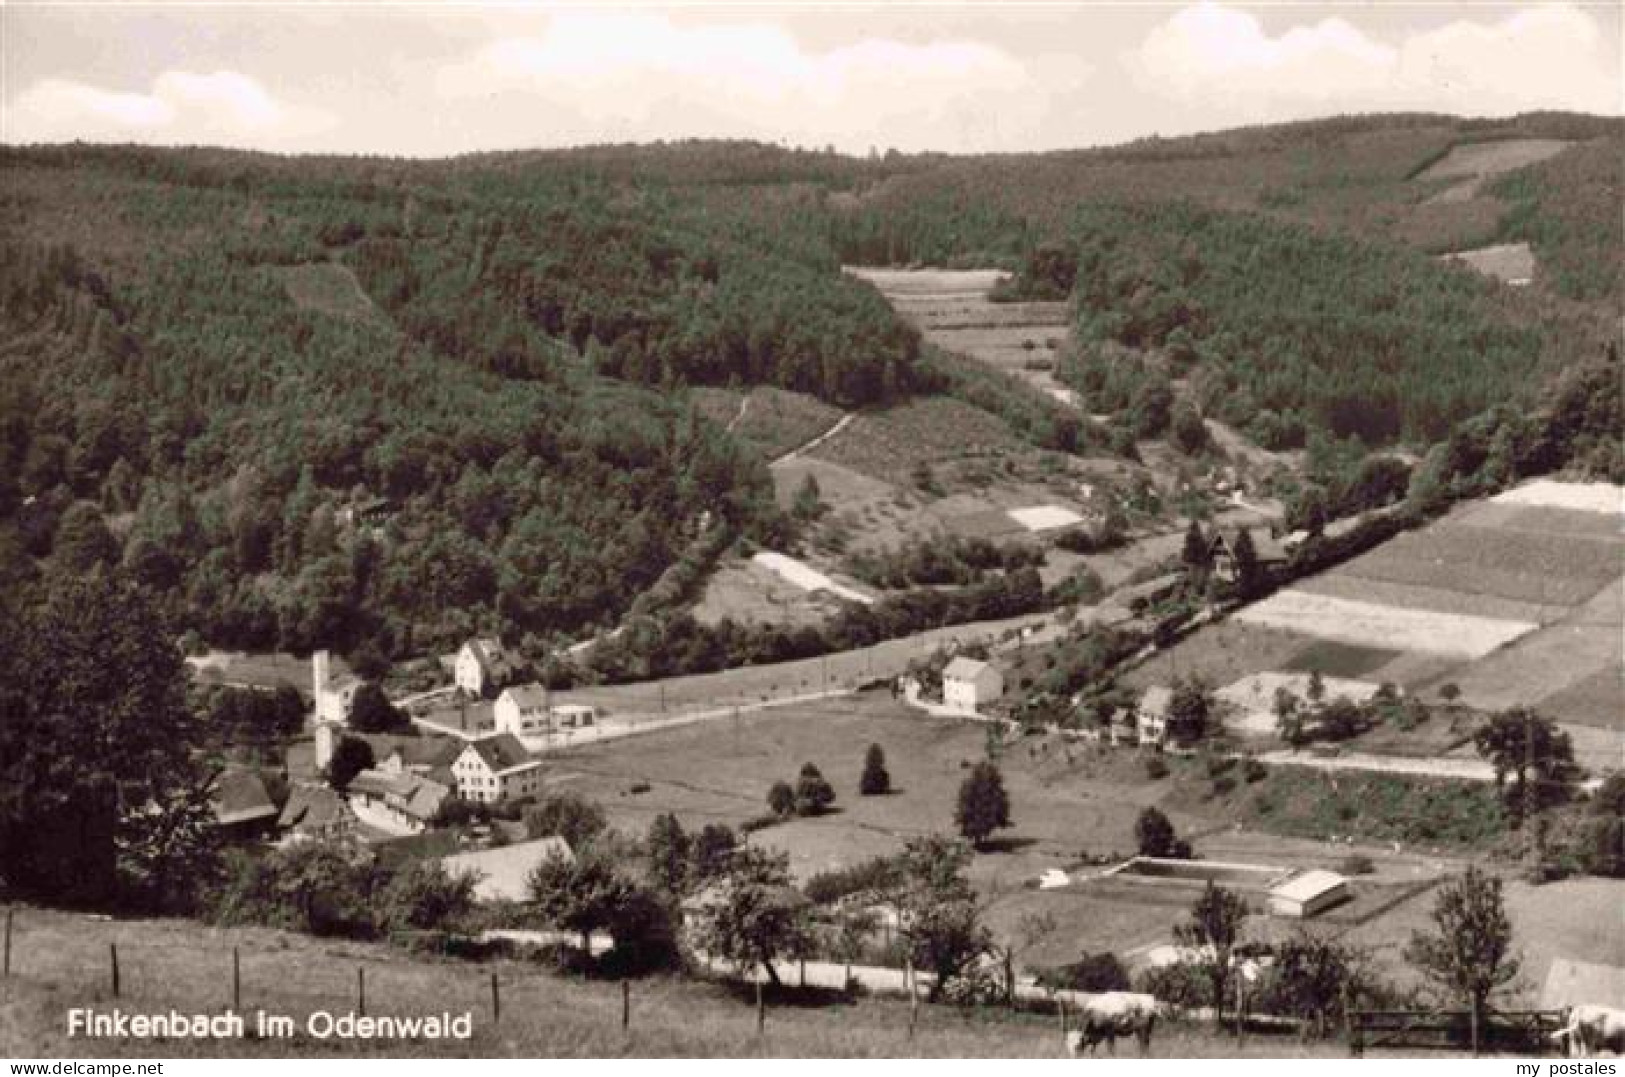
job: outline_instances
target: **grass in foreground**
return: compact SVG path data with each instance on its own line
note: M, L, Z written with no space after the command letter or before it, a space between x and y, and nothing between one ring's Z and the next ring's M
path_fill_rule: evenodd
M17 917L13 977L0 988L0 1051L11 1056L284 1057L367 1056L422 1057L1058 1057L1065 1053L1056 1017L921 1006L915 1035L909 1036L909 1007L901 1001L872 999L816 1006L770 1006L765 1033L759 1035L750 998L725 985L666 976L632 982L630 1030L620 1029L620 985L559 977L522 962L465 963L414 958L384 946L336 942L259 929L215 929L187 921L98 922L67 913L21 908ZM298 1037L284 1040L164 1041L69 1039L65 1033L66 1012L75 1005L110 1010L108 943L119 947L122 991L115 1004L128 1012L220 1012L230 1003L232 947L242 952L243 1009L289 1014L299 1026L312 1011L347 1012L356 1001L356 968L365 968L369 1016L472 1012L472 1040L352 1042ZM1152 1053L1161 1057L1334 1057L1344 1053L1340 1043L1250 1037L1242 1047L1205 1029L1174 1025L1157 1035ZM489 979L494 972L502 983L501 1023L492 1021Z

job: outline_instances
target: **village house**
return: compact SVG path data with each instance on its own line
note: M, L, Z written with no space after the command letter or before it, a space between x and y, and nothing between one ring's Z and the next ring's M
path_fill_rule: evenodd
M981 660L960 656L950 661L943 671L943 699L946 707L974 713L982 705L997 701L1004 693L1003 676L993 665Z
M279 810L259 774L249 767L228 767L217 776L211 800L217 830L223 840L230 842L251 841L266 836L274 830Z
M454 789L456 782L451 768L462 751L462 744L448 737L432 737L404 738L394 746L378 765L378 769L389 775L414 774L431 778Z
M438 817L442 807L452 795L452 787L411 771L391 773L378 767L359 772L347 786L346 792L358 817L382 829L417 834L429 829Z
M354 834L357 821L345 798L325 784L303 783L292 788L277 821L278 828L285 832L289 840L333 840Z
M1167 686L1155 685L1146 689L1139 702L1135 712L1135 727L1138 743L1143 746L1162 747L1167 740L1169 712L1173 696L1172 692Z
M457 784L458 795L469 802L493 803L536 794L541 790L543 765L539 760L532 760L521 742L512 733L497 733L468 742L452 767Z
M512 676L515 664L498 639L485 637L468 640L459 650L454 660L454 682L458 688L473 697L481 698L502 688Z
M458 853L441 858L440 864L448 876L474 875L474 900L479 903L529 901L528 877L538 866L551 860L573 863L576 857L566 839L557 835L481 850Z

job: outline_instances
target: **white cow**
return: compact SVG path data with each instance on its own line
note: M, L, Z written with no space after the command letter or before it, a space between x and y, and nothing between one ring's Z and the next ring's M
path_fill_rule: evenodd
M1142 1055L1148 1053L1158 1007L1155 997L1147 994L1126 992L1109 992L1095 996L1083 1004L1080 1011L1080 1028L1067 1034L1067 1049L1074 1058L1086 1052L1092 1055L1096 1046L1103 1040L1114 1055L1116 1037L1134 1035L1139 1042Z
M1625 1053L1625 1010L1596 1004L1579 1004L1569 1008L1564 1028L1550 1034L1553 1040L1567 1039L1568 1056L1583 1058L1593 1057L1605 1051L1617 1056Z

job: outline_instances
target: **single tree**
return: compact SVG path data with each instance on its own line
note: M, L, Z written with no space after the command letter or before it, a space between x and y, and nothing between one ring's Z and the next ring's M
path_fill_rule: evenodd
M961 835L970 840L978 850L994 830L1012 826L1009 801L999 769L992 763L982 762L975 765L960 786L955 813L955 822Z
M336 744L327 769L328 783L336 790L343 791L357 775L375 765L374 753L369 743L359 738L344 736Z
M775 986L781 982L774 963L782 958L792 958L806 953L810 938L806 921L808 901L790 886L787 854L747 845L736 849L697 917L697 936L701 948L715 956L745 967L760 967Z
M809 472L797 490L792 505L792 515L802 522L810 522L817 519L823 512L825 507L822 500L820 487L815 477Z
M354 694L349 718L351 727L360 732L373 733L386 732L404 727L407 723L405 716L388 698L380 686L372 682L360 684Z
M1245 527L1240 530L1231 546L1231 550L1235 565L1237 594L1243 601L1258 597L1264 585L1264 573L1250 529Z
M611 927L618 911L633 889L633 885L618 872L608 857L589 852L573 857L547 857L533 869L527 879L532 906L543 923L560 929L580 933L582 952L591 954L591 933Z
M1300 699L1288 688L1281 686L1276 689L1274 697L1273 710L1276 719L1277 731L1281 738L1295 749L1302 746L1307 740L1304 715Z
M1212 548L1210 540L1203 530L1199 521L1192 518L1185 535L1181 553L1181 563L1192 578L1204 581L1211 567Z
M794 794L794 806L797 814L805 816L814 816L826 812L836 799L834 789L815 765L809 762L803 765L798 776Z
M891 787L890 777L886 767L884 753L879 743L872 743L867 750L860 780L860 794L867 796L887 794Z
M1247 912L1245 903L1237 894L1209 882L1191 909L1189 922L1175 927L1175 941L1197 955L1197 964L1206 972L1211 990L1210 1001L1221 1022L1226 1002L1229 998L1233 970L1232 959Z
M1169 737L1179 744L1192 744L1206 736L1213 708L1212 693L1198 677L1181 678L1174 686L1168 706L1167 729Z
M689 877L694 886L702 885L723 873L739 843L737 836L731 828L723 824L712 823L704 826L695 837L692 843Z
M663 813L655 818L651 824L645 842L650 878L658 889L668 895L678 895L684 892L690 874L691 841L673 813Z
M1340 1010L1346 991L1354 986L1358 975L1355 953L1342 943L1305 934L1275 945L1273 966L1264 983L1264 995L1257 1001L1269 1012L1286 1014L1297 1018L1317 1036L1325 1036Z
M1514 819L1519 821L1548 805L1568 799L1576 774L1570 737L1549 720L1525 707L1515 707L1496 714L1474 733L1474 742L1479 754L1494 765L1497 784Z
M1406 949L1407 960L1448 996L1470 1006L1472 1049L1476 1055L1488 1002L1492 995L1512 981L1520 969L1520 960L1514 955L1512 927L1504 907L1501 881L1471 865L1464 874L1442 887L1434 903L1432 931L1413 933Z
M901 937L916 968L934 974L928 998L936 1002L952 980L964 973L990 951L993 936L981 922L981 911L963 874L972 853L965 844L939 835L908 840L902 855L905 881L899 904Z
M578 853L593 842L608 826L603 809L595 802L575 793L561 792L548 795L524 811L522 818L528 838L560 836Z
M767 803L771 811L779 817L787 817L795 813L796 805L796 792L786 781L777 781L770 788L767 795Z
M1137 817L1135 827L1135 839L1139 855L1158 858L1183 858L1178 856L1182 844L1177 837L1174 826L1164 813L1157 808L1148 806Z

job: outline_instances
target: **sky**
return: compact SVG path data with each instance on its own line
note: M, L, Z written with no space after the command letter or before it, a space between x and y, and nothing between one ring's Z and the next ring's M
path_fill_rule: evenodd
M1418 110L1490 117L1546 108L1618 115L1623 107L1620 3L1426 4L1155 3L818 5L278 4L11 3L0 4L0 142L84 141L222 145L275 151L437 156L475 151L688 138L744 138L857 153L875 150L983 152L1069 148L1335 114Z

